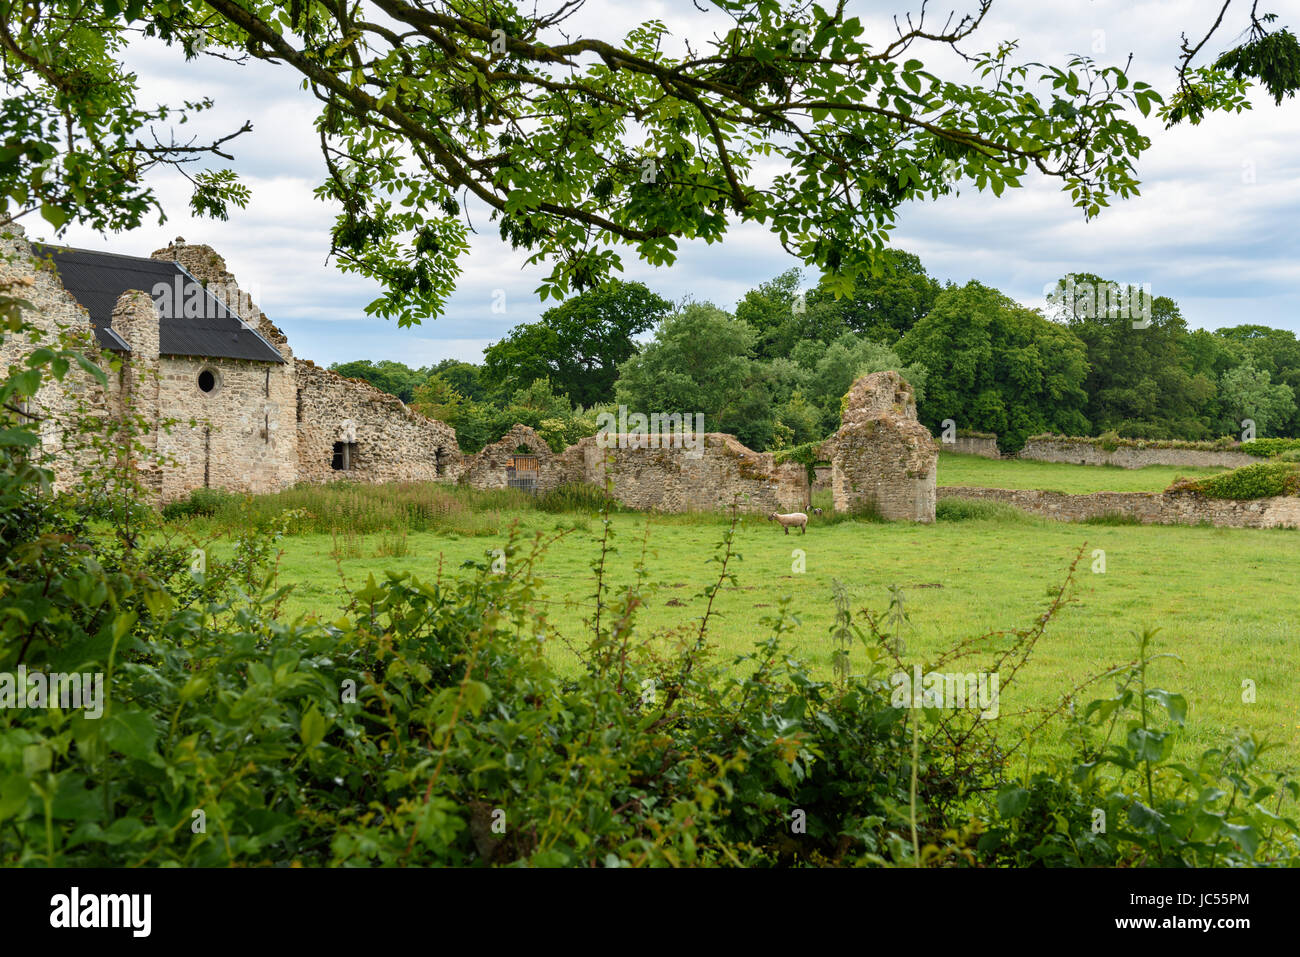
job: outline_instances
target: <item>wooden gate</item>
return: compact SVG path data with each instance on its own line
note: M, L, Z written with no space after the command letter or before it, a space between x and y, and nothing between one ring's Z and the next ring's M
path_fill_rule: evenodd
M538 459L536 455L514 454L511 459L511 463L507 470L508 487L520 489L535 494L537 489L539 470Z

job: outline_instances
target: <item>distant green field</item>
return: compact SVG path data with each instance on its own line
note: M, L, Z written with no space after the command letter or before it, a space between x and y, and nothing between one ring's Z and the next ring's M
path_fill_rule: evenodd
M1014 459L991 460L976 456L941 451L937 471L938 486L978 486L1011 489L1038 489L1078 494L1102 491L1129 492L1161 492L1177 478L1199 478L1227 471L1222 468L1199 468L1180 466L1150 466L1139 469L1125 469L1115 466L1093 466Z
M1282 744L1275 759L1300 764L1300 616L1294 605L1295 582L1300 579L1300 534L1295 531L1142 526L1090 527L1033 519L942 521L930 526L815 519L807 535L789 535L753 516L744 519L736 536L738 586L721 591L710 633L721 661L747 650L770 630L759 621L788 597L800 623L794 634L797 652L826 676L830 670L831 583L837 578L849 588L853 610L887 608L890 585L900 585L911 621L906 643L909 658L919 661L965 637L1028 625L1040 614L1079 548L1085 548L1070 604L1050 627L1028 666L1002 696L1003 721L1015 722L1018 710L1052 707L1072 686L1134 655L1133 630L1158 626L1157 650L1178 654L1182 662L1162 661L1153 669L1156 682L1186 695L1191 705L1189 746L1201 749L1220 742L1234 726L1250 729ZM549 549L537 566L546 582L538 606L550 617L549 655L563 670L576 666L566 643L580 647L586 639L601 518L522 510L497 512L468 535L459 532L381 533L338 539L316 533L284 539L283 581L295 585L286 610L331 620L339 609L341 580L355 586L388 570L412 572L426 580L458 573L465 560L490 561L491 550L503 547L513 521L525 535L579 526ZM717 515L653 517L618 513L611 518L615 547L608 582L615 587L629 582L648 527L646 559L650 596L638 633L662 636L694 627L704 607L700 589L718 574L711 560L727 524ZM1005 475L1040 466L952 457L940 469L979 468ZM1256 703L1242 703L1242 687L1246 680L1256 683ZM1105 550L1105 573L1093 573L1094 549ZM1067 475L1071 467L1041 466L1055 475ZM803 550L806 572L796 572L797 550ZM1142 475L1111 470L1104 475Z

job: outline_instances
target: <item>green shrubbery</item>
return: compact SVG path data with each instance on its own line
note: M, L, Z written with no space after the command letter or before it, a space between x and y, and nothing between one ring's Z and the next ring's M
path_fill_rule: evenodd
M1114 451L1119 448L1148 449L1183 449L1203 451L1249 451L1244 446L1231 437L1223 437L1211 440L1152 439L1127 437L1116 430L1110 430L1093 437L1045 433L1030 436L1026 441L1053 441L1095 445L1107 451Z
M238 510L242 501L242 497L221 489L201 488L192 490L187 497L164 505L161 510L162 517L169 521L180 519L199 517L212 517L220 511L229 513Z
M1300 439L1286 438L1262 438L1243 443L1240 447L1241 451L1254 455L1270 458L1275 457L1282 457L1289 453L1300 451ZM1296 459L1286 459L1291 462Z
M986 520L1024 522L1032 520L1031 516L1009 504L1002 502L951 497L939 499L936 504L936 521L953 521Z
M1176 482L1169 491L1193 492L1209 498L1247 500L1278 496L1291 496L1300 495L1300 466L1286 461L1253 464L1227 472L1193 481Z

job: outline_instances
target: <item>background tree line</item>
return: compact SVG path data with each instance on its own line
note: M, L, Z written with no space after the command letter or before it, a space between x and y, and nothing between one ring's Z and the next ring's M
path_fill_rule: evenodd
M828 437L839 426L842 397L857 376L896 368L916 387L920 419L937 432L947 418L963 429L996 433L1005 451L1016 451L1031 434L1048 431L1076 435L1116 434L1132 438L1193 440L1240 434L1248 418L1259 436L1300 436L1300 341L1289 331L1250 323L1214 331L1190 330L1175 301L1163 296L1149 300L1149 320L1059 295L1044 310L1028 308L976 280L962 286L933 279L915 254L890 249L883 275L857 280L851 294L837 298L821 289L802 290L802 271L793 268L747 292L730 312L710 303L671 303L637 282L615 281L566 300L486 349L481 365L451 359L417 370L398 362L361 360L332 365L337 372L365 380L456 428L463 448L474 452L520 422L534 427L557 450L595 431L596 414L623 404L633 411L704 413L708 430L730 432L757 450L776 449ZM1059 290L1104 290L1107 279L1090 273L1062 277Z

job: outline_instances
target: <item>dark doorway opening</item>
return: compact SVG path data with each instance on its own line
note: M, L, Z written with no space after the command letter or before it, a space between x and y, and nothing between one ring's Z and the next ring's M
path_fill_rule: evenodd
M333 446L333 453L331 465L332 469L338 471L349 471L355 469L357 450L357 443L336 442Z

